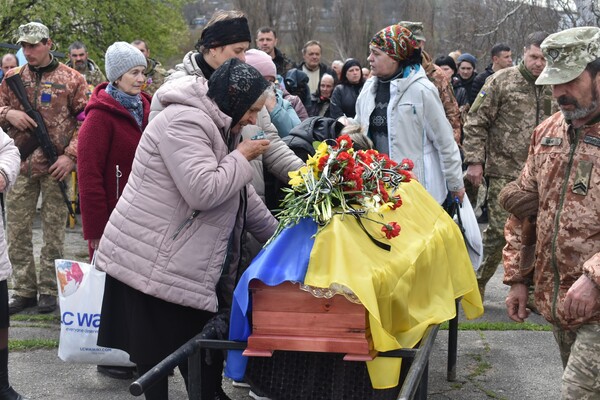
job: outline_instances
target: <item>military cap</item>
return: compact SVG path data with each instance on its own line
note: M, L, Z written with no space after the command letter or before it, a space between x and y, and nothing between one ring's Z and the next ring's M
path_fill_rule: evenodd
M426 41L426 39L423 33L423 23L421 22L402 21L397 23L400 25L406 28L411 31L415 39L419 41Z
M600 28L596 27L578 27L565 30L549 35L542 43L540 47L547 61L546 66L536 81L536 85L551 85L567 83L578 77L585 69L588 64L596 59L600 58Z
M40 42L44 39L49 38L49 29L44 25L40 23L36 22L31 22L24 25L19 26L17 43L25 42L31 44L36 44Z

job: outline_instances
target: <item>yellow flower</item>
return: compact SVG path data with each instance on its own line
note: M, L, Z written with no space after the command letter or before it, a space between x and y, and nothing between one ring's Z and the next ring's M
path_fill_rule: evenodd
M319 170L318 168L320 159L324 156L328 154L329 147L325 142L321 142L318 147L314 155L312 156L309 155L306 163L312 170L314 177L318 179Z
M384 212L390 210L391 210L394 205L393 203L389 202L383 204L378 208L378 212Z
M315 158L318 159L324 155L328 153L328 147L327 143L323 142L321 142L318 147L315 154Z
M288 184L293 187L296 187L304 184L305 181L303 176L309 173L309 168L308 166L304 166L299 169L300 170L288 172L288 176L291 178Z
M312 171L314 176L317 177L318 175L318 158L315 156L313 156L309 155L306 163L308 167L310 167Z

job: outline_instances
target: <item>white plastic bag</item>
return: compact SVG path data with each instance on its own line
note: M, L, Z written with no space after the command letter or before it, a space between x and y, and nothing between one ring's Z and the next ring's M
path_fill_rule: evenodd
M125 351L96 346L106 273L96 270L92 264L75 261L59 259L55 261L61 318L61 329L59 343L58 356L64 361L76 363L117 366L135 366L129 360L129 356Z
M483 259L483 247L482 238L478 223L477 218L467 195L465 193L462 204L455 208L455 215L452 216L456 223L460 226L470 258L472 264L475 271L479 269Z

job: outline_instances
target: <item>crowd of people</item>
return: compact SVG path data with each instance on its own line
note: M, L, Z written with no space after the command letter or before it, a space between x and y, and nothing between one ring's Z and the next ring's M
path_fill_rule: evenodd
M7 192L7 244L0 234L0 400L24 398L8 385L8 316L34 306L44 314L58 308L54 260L62 258L67 210L60 182L77 169L83 234L96 267L107 273L98 344L127 351L139 374L145 373L189 339L210 326L215 338L226 338L232 290L243 271L278 225L273 213L289 172L299 169L312 151L312 141L351 133L362 147L388 154L392 160L412 159L416 178L442 207L467 196L476 201L480 187L486 187L488 224L484 232L484 261L477 273L480 295L499 264L505 265L504 282L511 287L506 302L509 318L522 322L531 310L539 312L552 324L563 361L562 399L589 398L600 395L600 287L600 243L598 239L598 161L600 109L597 99L600 88L600 28L574 28L549 35L543 31L530 33L515 66L511 48L502 42L490 48L491 63L478 73L479 60L468 52L454 51L434 59L425 51L426 39L421 22L403 21L376 31L368 44L368 70L355 58L324 63L320 42L310 39L301 50L302 60L295 65L279 48L276 30L262 26L253 37L243 11L216 11L204 28L195 47L169 72L151 56L148 40L117 41L106 49L104 72L89 58L85 44L77 40L68 47L69 61L64 65L52 53L51 31L40 22L25 22L16 33L27 63L8 53L0 59L0 191ZM203 398L227 399L221 387L222 358L203 366ZM33 252L32 226L40 193L43 244L37 268ZM10 81L20 80L41 121L31 118ZM168 399L168 383L166 377L146 391L146 399ZM98 371L115 378L131 379L134 369L98 365ZM52 160L33 132L47 134L56 154ZM7 283L12 263L14 270L10 304ZM187 384L187 362L178 366Z

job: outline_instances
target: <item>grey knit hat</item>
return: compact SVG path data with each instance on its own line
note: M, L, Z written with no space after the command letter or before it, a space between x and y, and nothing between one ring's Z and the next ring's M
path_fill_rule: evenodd
M105 68L106 76L109 82L113 83L125 73L132 68L139 66L147 67L147 62L146 58L139 49L126 42L116 42L109 46L105 55Z

